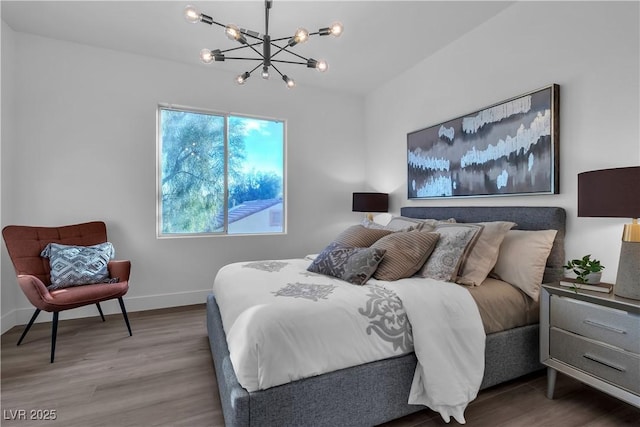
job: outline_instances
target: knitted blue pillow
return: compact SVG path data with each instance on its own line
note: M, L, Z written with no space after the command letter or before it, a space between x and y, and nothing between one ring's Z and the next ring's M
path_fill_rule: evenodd
M113 259L115 252L113 246L110 242L106 242L92 246L81 246L65 245L54 243L50 243L41 251L41 256L45 258L49 258L51 270L50 273L51 284L47 289L52 290L75 286L97 283L103 282L109 278L109 272L107 267L109 260Z

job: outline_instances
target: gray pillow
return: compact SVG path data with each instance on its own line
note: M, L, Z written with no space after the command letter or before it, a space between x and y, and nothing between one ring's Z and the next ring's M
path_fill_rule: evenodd
M364 285L374 273L383 258L386 251L384 249L372 248L363 248L343 246L334 242L325 248L313 261L307 269L309 271L335 277L356 285Z
M50 266L50 276L51 284L47 289L54 290L69 287L103 282L109 278L108 263L114 256L114 249L110 241L96 245L90 246L83 246L65 245L54 243L50 243L41 251L41 256L45 258L49 258Z

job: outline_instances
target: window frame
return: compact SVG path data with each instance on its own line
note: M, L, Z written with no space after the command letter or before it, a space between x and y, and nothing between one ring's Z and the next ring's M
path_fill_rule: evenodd
M287 120L285 119L240 113L218 111L201 108L165 103L158 103L156 110L156 238L161 239L188 238L250 236L278 236L287 234L288 219L287 196L288 192L287 175ZM224 189L223 204L224 220L223 229L219 232L175 233L162 233L163 220L162 203L162 127L161 114L162 110L166 110L223 117L224 121ZM230 117L278 122L283 125L282 134L282 231L276 232L236 233L229 233L229 190L228 186L229 142L229 121Z

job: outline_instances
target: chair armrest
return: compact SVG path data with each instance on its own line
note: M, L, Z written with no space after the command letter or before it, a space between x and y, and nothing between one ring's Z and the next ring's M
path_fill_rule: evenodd
M43 282L38 277L31 275L17 275L18 284L19 284L23 292L32 305L44 311L52 311L49 309L48 303L51 299L49 291Z
M108 263L108 270L111 277L118 277L120 282L128 281L130 274L131 264L129 260L113 260Z

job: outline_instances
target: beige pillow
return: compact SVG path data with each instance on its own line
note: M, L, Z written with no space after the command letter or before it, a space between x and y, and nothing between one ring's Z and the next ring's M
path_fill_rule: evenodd
M558 230L539 230L535 231L523 230L509 230L500 247L499 255L493 273L500 279L520 289L534 300L538 302L540 288L545 270L546 262Z
M514 222L496 221L494 222L483 222L477 223L483 226L475 243L464 263L461 267L456 282L460 284L471 286L479 286L487 277L495 265L498 258L501 243L509 230L516 225Z
M468 252L474 243L476 237L483 226L476 224L465 224L448 223L436 225L434 232L439 234L440 238L433 251L418 274L420 276L445 281L451 281L456 278L460 266L464 261Z
M348 228L341 233L334 239L334 243L337 243L343 246L360 247L369 247L379 239L393 232L391 230L368 228L361 225L355 225Z
M432 252L439 238L438 234L429 232L411 231L409 232L397 232L381 238L370 247L373 249L381 249L386 251L383 259L374 273L374 278L387 281L392 281L412 276L422 267L426 260Z

